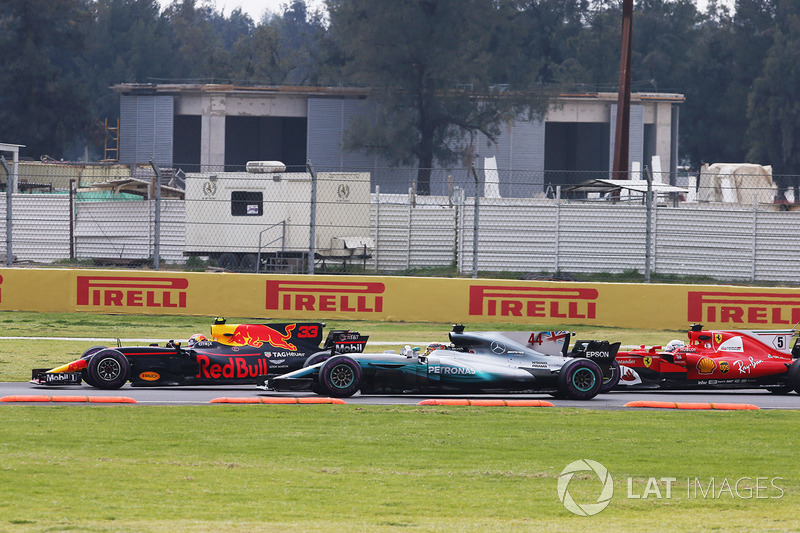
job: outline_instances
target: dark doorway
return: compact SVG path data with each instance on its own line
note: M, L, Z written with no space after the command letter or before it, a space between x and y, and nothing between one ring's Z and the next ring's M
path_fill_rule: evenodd
M248 161L267 160L275 160L283 162L289 171L304 170L306 162L307 118L279 117L248 117L230 116L226 118L225 135L225 171L242 171Z
M197 115L175 115L173 122L173 165L177 168L181 169L185 172L200 172L201 146L201 116Z
M608 123L581 123L547 122L545 126L545 188L579 183L588 179L609 177L609 165L610 135Z

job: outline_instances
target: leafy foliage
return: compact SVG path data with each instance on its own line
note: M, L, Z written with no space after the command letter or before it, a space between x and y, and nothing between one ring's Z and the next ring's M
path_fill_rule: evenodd
M238 8L226 16L205 0L173 0L168 4L152 0L6 0L0 18L0 140L27 145L22 155L75 158L87 144L97 156L103 141L103 120L118 117L118 96L108 87L117 83L180 82L292 85L368 86L374 88L372 114L357 119L350 128L348 147L380 155L396 165L417 165L419 192L424 192L432 164L468 163L471 138L478 132L495 139L504 120L523 114L542 114L552 93L617 90L621 18L620 2L612 0L326 0L326 12L315 11L303 0L288 0L280 14L266 14L256 22ZM799 9L793 0L737 0L734 10L715 0L701 13L692 0L638 0L634 11L633 91L677 92L687 96L681 108L680 154L685 163L750 161L773 165L777 173L799 174L795 61L800 34Z

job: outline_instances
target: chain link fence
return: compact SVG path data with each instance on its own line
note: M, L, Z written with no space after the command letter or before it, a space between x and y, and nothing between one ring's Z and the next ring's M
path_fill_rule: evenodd
M794 237L799 231L797 176L772 176L769 168L756 165L711 165L700 172L679 174L635 172L616 181L606 172L547 171L535 172L467 168L430 170L392 169L367 172L356 169L306 168L286 169L260 168L190 172L139 165L21 162L16 170L3 160L0 175L6 201L0 204L6 231L0 232L5 265L89 265L289 273L357 273L482 276L546 279L611 280L629 278L668 281L696 278L738 282L800 283L800 273L794 266L800 247ZM429 182L430 195L418 195L420 179Z

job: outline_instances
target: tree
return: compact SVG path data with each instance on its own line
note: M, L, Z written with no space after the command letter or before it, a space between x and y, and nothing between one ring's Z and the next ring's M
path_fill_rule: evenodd
M282 15L274 15L255 28L251 38L238 40L232 54L232 63L236 65L235 77L261 83L292 85L318 84L320 72L317 55L325 32L321 13L309 11L304 0L294 0L291 4L287 5Z
M228 59L221 36L215 31L213 21L218 15L213 8L206 6L196 7L196 0L176 0L165 9L165 14L169 21L174 41L173 47L174 51L172 77L194 80L213 80L217 78L228 78Z
M769 161L778 177L779 198L784 198L785 187L792 185L795 190L795 202L800 201L799 186L797 174L800 169L800 67L796 60L800 51L800 10L790 8L784 3L777 18L778 26L775 31L773 43L768 52L761 75L755 80L749 99L747 113L750 125L747 132L750 144L749 159L757 161ZM785 178L787 174L793 174L791 182Z
M573 55L570 45L585 31L584 17L589 5L589 0L503 0L498 3L498 22L491 40L489 51L493 57L491 78L497 82L510 83L520 87L528 87L534 84L559 84L564 82L564 69L571 62Z
M496 81L490 78L492 58L488 51L498 22L498 13L492 0L327 0L331 35L346 57L344 76L347 81L371 87L379 109L376 119L356 119L350 126L345 147L383 155L393 164L417 164L417 193L429 195L431 171L435 160L445 165L464 156L464 148L455 147L469 133L481 132L491 139L497 137L500 122L524 112L542 113L546 100L541 92L525 94L513 91L518 87L492 86Z
M103 119L110 119L111 124L119 115L119 97L108 88L117 83L143 83L171 76L173 54L168 20L160 14L160 8L157 0L99 0L92 4L92 22L87 31L86 48L80 56L75 58L76 73L91 96L89 105L92 119L93 144L96 151L100 151L104 138Z
M22 152L38 157L45 154L58 158L63 157L75 140L84 135L88 122L88 96L71 68L74 56L83 52L88 21L88 4L82 0L8 0L0 16L0 56L3 62L0 71L0 138L7 142L26 144Z

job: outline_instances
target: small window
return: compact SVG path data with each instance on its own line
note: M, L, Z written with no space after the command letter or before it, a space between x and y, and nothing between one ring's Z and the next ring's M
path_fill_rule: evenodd
M241 191L232 191L231 196L231 212L232 216L263 216L263 192Z

